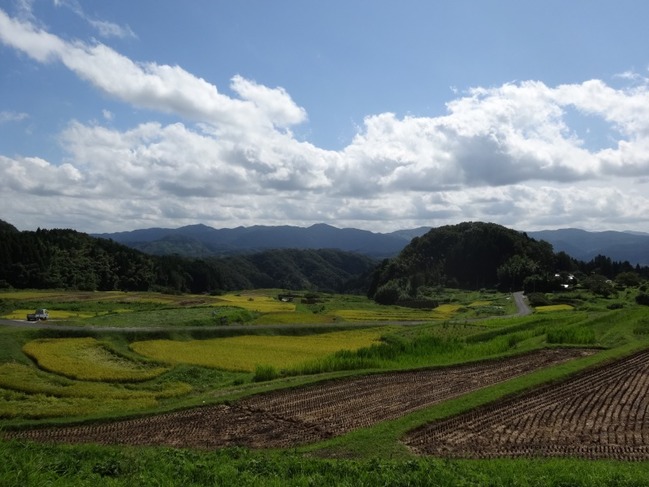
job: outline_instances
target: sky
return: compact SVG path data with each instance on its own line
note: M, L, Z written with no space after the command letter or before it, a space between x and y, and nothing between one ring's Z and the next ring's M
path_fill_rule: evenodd
M309 226L318 223L382 232L471 221L489 221L522 231L575 227L587 230L649 231L649 3L641 0L255 0L110 0L0 0L0 218L23 230L70 228L93 234L156 227L174 228L200 223L217 228L259 225Z

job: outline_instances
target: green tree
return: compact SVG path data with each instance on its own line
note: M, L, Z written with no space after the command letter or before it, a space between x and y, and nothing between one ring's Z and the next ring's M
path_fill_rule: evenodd
M539 268L538 264L528 257L524 255L516 254L511 257L502 265L497 270L499 282L499 287L504 290L518 291L523 288L523 284L526 277L530 276L536 273Z
M631 271L626 272L622 272L617 275L615 279L616 283L624 287L635 287L640 285L641 279L637 272Z
M608 297L614 293L614 288L613 284L611 280L607 279L607 277L600 274L595 274L588 276L581 281L581 284L595 294L604 297Z

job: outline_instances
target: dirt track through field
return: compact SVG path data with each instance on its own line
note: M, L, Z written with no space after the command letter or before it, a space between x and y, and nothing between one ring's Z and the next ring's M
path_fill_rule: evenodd
M649 460L649 349L608 365L584 372L562 383L526 393L519 397L497 402L456 417L430 424L415 431L404 440L416 453L447 457L478 458L534 456L570 456L594 459Z
M267 447L289 447L321 440L398 417L484 387L508 380L535 370L594 353L593 350L569 349L538 350L521 356L457 366L365 376L358 378L332 381L297 389L277 391L244 399L230 405L207 406L155 416L91 425L8 432L4 436L47 442L149 445L208 448L230 446Z

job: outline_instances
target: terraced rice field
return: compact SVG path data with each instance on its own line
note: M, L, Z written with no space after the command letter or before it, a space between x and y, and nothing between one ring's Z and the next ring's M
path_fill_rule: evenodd
M333 381L299 389L284 390L247 398L231 405L215 405L155 416L93 425L7 432L4 436L47 442L147 445L210 448L236 445L262 448L273 447L290 447L320 440L396 418L454 397L546 367L591 354L593 350L569 349L546 349L504 359L492 360L457 366L364 376L359 378Z
M621 360L580 374L560 384L547 386L518 397L488 405L457 417L433 423L414 432L404 440L416 453L445 457L478 458L539 456L568 456L592 459L649 460L649 349Z
M161 362L174 364L183 363L223 369L233 371L254 371L257 365L268 365L279 368L286 369L310 362L342 350L354 350L380 343L380 337L385 333L385 329L372 328L359 330L341 331L305 336L269 336L247 335L213 339L184 341L162 340L139 341L131 344L131 349L141 355Z
M143 381L154 378L167 371L165 367L155 367L131 361L115 354L95 338L79 338L37 339L27 343L23 348L24 353L34 360L40 368L69 378L81 380L115 382L132 382Z

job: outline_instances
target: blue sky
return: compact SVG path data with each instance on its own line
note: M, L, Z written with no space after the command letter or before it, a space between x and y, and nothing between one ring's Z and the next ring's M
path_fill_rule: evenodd
M649 230L649 29L649 3L638 1L518 1L490 0L423 1L351 0L314 1L114 0L109 2L72 0L0 0L0 218L24 230L59 227L101 232L202 223L219 228L260 224L308 226L317 222L380 231L472 221L491 221L522 230L575 227L591 230Z

